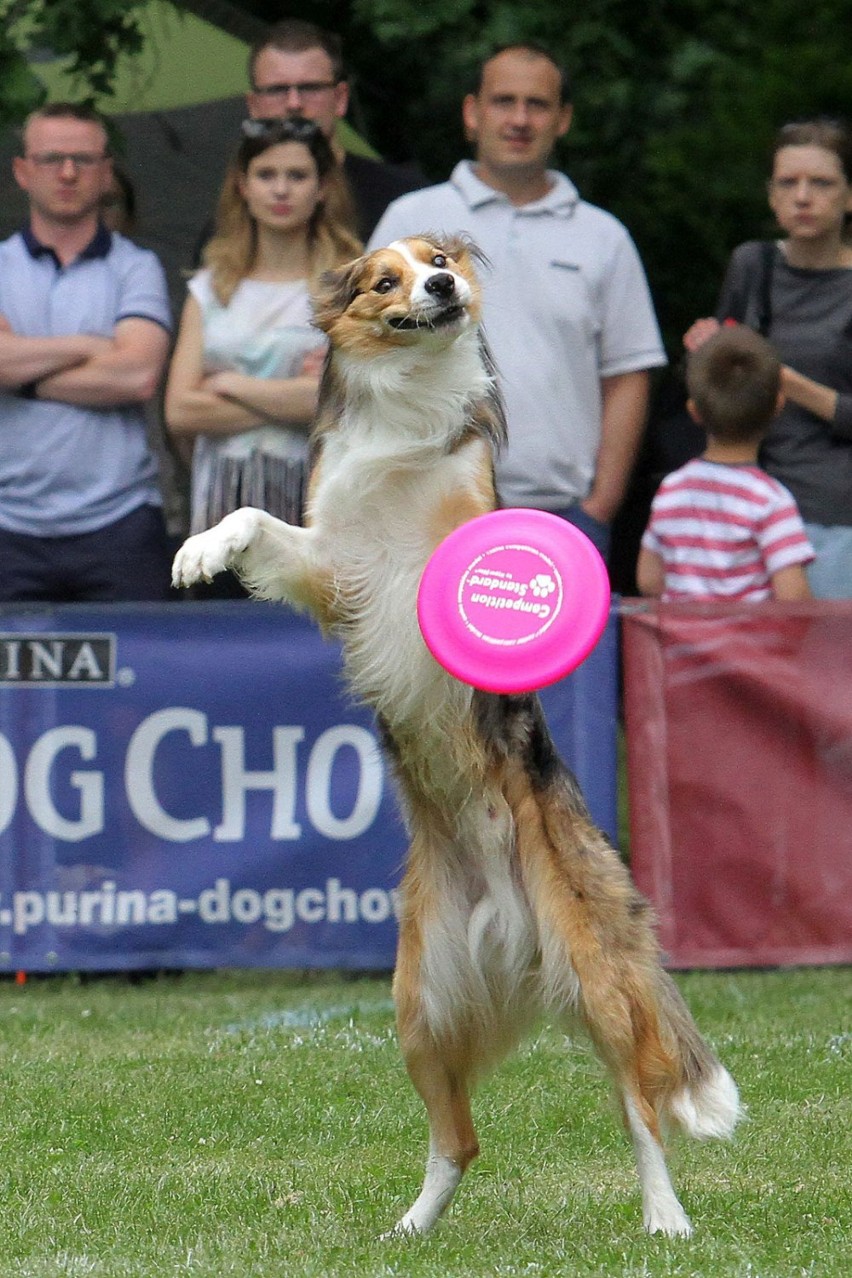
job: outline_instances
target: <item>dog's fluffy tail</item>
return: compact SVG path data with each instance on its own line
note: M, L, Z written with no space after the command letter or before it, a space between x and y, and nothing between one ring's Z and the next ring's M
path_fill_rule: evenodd
M663 1101L661 1117L680 1128L694 1139L729 1138L743 1113L737 1087L729 1072L723 1067L699 1032L675 984L667 973L661 971L659 998L660 1032L675 1064L675 1085Z

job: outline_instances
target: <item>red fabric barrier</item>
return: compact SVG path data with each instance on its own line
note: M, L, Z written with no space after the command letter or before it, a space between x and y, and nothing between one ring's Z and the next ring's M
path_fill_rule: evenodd
M714 967L852 963L852 602L766 605L678 604L625 601L622 611L632 868L637 884L659 911L661 941L670 967Z

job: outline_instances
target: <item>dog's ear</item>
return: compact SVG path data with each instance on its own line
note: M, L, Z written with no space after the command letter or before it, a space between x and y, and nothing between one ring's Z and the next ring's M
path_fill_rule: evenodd
M358 280L366 258L362 257L342 267L322 273L312 291L312 301L315 325L323 331L327 333L333 323L348 307L358 293Z
M452 236L442 236L433 241L445 255L453 259L465 270L475 277L476 273L474 263L486 267L490 265L488 257L469 236L460 234Z

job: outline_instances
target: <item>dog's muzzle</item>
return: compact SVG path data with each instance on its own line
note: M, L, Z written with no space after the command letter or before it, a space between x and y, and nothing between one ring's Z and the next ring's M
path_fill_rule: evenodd
M441 328L451 324L460 319L465 313L465 300L460 297L455 276L447 272L440 272L428 277L423 284L423 290L429 297L425 308L407 316L397 316L390 319L389 324L398 331L425 330Z

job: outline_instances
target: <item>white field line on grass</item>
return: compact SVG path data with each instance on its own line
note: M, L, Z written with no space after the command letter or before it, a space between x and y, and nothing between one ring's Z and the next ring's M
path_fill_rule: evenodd
M337 1020L353 1021L354 1016L392 1013L394 1009L393 1001L389 998L370 1001L362 1001L318 1007L307 1004L299 1008L285 1009L251 1020L229 1024L224 1027L224 1032L231 1034L251 1033L259 1030L282 1029L313 1029Z

